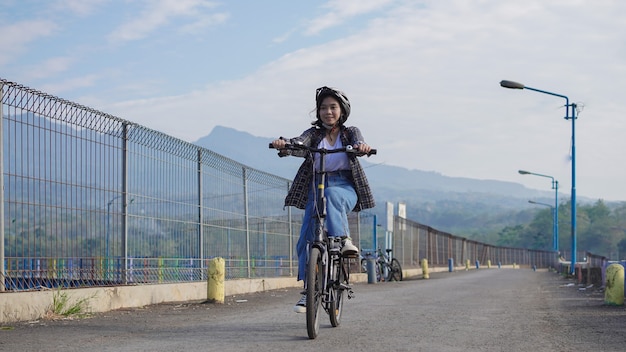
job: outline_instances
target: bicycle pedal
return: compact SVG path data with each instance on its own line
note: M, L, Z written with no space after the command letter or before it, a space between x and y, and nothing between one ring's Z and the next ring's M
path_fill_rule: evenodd
M355 297L355 295L352 289L349 289L348 292L348 296L347 294L348 299L351 299Z
M342 284L339 285L339 289L344 290L352 291L352 287L342 283Z

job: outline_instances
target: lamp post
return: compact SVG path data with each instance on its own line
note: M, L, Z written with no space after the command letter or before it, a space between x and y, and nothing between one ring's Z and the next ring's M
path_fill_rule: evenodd
M556 212L556 208L549 204L545 203L528 200L528 203L539 205L546 206L550 208L553 214L553 248L554 246L555 232L554 232L556 228L555 226L557 217L555 216Z
M575 172L576 166L575 159L575 131L576 109L576 104L574 103L570 104L567 96L562 95L550 92L529 87L517 82L505 80L500 81L501 87L512 89L526 89L554 96L560 97L565 99L566 115L564 118L567 120L571 120L571 128L572 132L571 137L571 235L572 249L570 274L575 274L576 254L576 191ZM570 113L570 107L571 109L571 116Z
M109 264L110 260L109 255L110 257L109 251L110 243L109 245L110 239L110 219L111 207L114 201L124 196L123 194L114 197L107 202L106 222L105 225L105 267L106 265L105 277L108 281L109 275ZM129 203L129 204L133 202L135 198L132 198ZM124 216L126 216L125 212L126 210L124 207ZM124 197L123 201L126 199Z
M110 218L111 206L115 200L123 196L119 195L114 197L107 202L107 211L106 215L105 234L105 257L108 263L109 257L109 242L110 234L109 236L110 230Z
M555 202L554 207L550 206L553 210L553 249L558 252L559 248L559 242L558 244L559 239L558 228L558 181L553 178L552 176L535 173L523 170L518 170L519 174L526 175L532 175L549 178L552 180L552 187L555 191ZM544 204L540 203L534 202L529 200L529 203L538 204Z
M114 197L107 202L107 211L106 215L105 234L105 274L105 280L109 280L111 267L110 264L109 243L110 239L110 218L111 206L116 199L117 199L123 196L119 195Z

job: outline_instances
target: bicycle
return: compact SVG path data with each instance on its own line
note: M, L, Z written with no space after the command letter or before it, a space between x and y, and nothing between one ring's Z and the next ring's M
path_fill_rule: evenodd
M399 261L391 256L392 249L385 249L386 255L379 247L376 252L377 253L367 252L363 255L362 254L361 267L363 272L367 273L367 261L373 258L375 261L376 281L402 281L402 269Z
M319 335L320 306L324 309L329 316L332 327L340 326L345 298L351 299L355 296L349 282L350 270L350 259L341 255L342 238L336 237L329 237L327 232L324 228L324 219L326 215L325 180L327 171L317 171L311 174L316 185L316 220L314 241L309 243L307 266L305 280L306 304L306 320L308 337L313 340ZM355 153L359 156L366 155L360 153L350 145L345 147L331 150L311 147L291 141L285 145L285 149L296 150L304 150L310 153L320 153L320 170L325 170L325 158L327 154L343 152L348 153ZM368 155L377 154L374 148ZM271 142L269 148L273 148Z

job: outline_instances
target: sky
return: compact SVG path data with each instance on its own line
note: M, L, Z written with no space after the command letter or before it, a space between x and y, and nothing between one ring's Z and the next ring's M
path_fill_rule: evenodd
M559 183L559 199L568 200L572 189L572 134L575 142L575 183L577 196L610 201L626 201L626 137L626 20L626 0L331 0L327 1L257 0L222 1L200 0L2 0L0 8L0 77L113 115L193 143L210 133L215 126L224 126L269 139L296 136L309 127L314 115L316 88L326 85L342 89L351 100L352 112L346 124L359 127L368 143L379 151L369 162L440 173L447 176L517 182L533 189L551 191L551 178L517 173L521 169L555 178ZM576 121L566 120L565 98L528 90L500 88L500 80L512 80L533 88L565 96L577 106ZM269 152L264 144L255 153Z

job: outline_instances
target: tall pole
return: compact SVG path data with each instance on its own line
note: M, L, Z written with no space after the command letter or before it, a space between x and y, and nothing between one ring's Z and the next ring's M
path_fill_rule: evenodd
M553 234L554 234L553 243L554 250L557 252L559 251L559 243L558 222L558 181L554 180L553 184L555 191L555 200L554 213Z
M555 191L555 204L553 210L553 249L558 252L559 248L558 241L558 187L558 181L552 176L541 174L523 170L519 170L518 173L524 175L533 175L552 179L551 180L552 187Z
M128 249L128 215L127 211L129 202L127 198L128 192L128 178L129 180L128 171L129 169L128 164L129 160L128 155L129 154L128 145L129 123L124 123L123 128L122 151L122 193L121 197L122 203L122 219L121 226L122 242L121 240L123 260L121 283L126 284L129 282L129 267L130 261Z
M572 127L572 141L571 151L572 155L571 166L572 177L571 192L571 221L572 255L572 262L570 272L573 276L575 273L576 255L577 257L576 232L577 232L576 227L576 176L575 169L576 171L575 144L575 136L576 104L572 102L571 107L572 113L571 117ZM569 114L567 114L565 118L568 118ZM568 104L566 106L566 110L567 108Z
M119 198L121 196L116 196L107 203L106 227L105 246L105 257L108 264L109 256L109 250L110 230L110 210L112 203L115 199ZM108 265L107 263L107 267L108 269Z
M0 292L4 292L6 290L5 283L5 254L4 243L5 239L4 222L4 182L3 177L4 171L4 167L3 163L4 159L4 154L3 125L4 124L3 117L3 109L2 105L4 85L0 84Z
M114 201L123 195L118 195L110 199L107 203L107 208L105 229L105 274L105 280L109 280L113 276L111 272L113 267L112 262L110 258L110 219L111 207Z
M538 202L530 200L528 202L532 204L535 204L545 206L550 208L552 213L553 219L553 237L552 235L553 243L553 249L554 247L555 231L554 233L555 228L554 223L555 225L556 218L555 213L556 215L556 208L549 204L545 203Z
M377 221L377 217L375 214L373 217L373 234L372 246L374 253L376 253L377 247L377 225L378 227Z
M571 119L572 124L571 147L571 227L571 235L572 249L570 274L575 275L576 254L576 231L576 176L575 172L576 166L575 137L576 103L570 104L567 96L529 87L517 82L505 80L501 80L500 85L505 88L516 89L526 89L563 98L566 100L566 114L565 119L567 120ZM571 107L571 117L569 113Z

